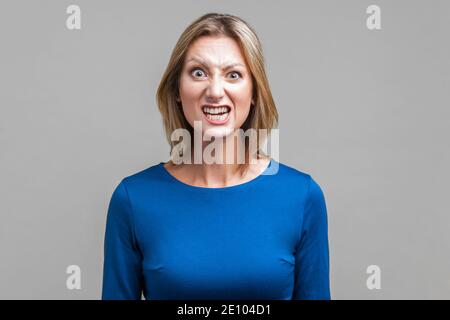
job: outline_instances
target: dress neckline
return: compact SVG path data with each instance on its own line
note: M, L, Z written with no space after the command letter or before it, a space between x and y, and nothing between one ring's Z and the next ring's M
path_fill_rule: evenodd
M243 183L238 184L224 187L208 187L194 186L181 181L173 176L164 166L165 162L161 162L157 165L168 178L179 186L183 188L193 190L205 192L220 192L227 191L225 192L232 191L241 190L252 186L258 183L263 180L269 174L267 174L271 168L273 164L274 159L270 158L269 164L266 167L259 175L252 179Z

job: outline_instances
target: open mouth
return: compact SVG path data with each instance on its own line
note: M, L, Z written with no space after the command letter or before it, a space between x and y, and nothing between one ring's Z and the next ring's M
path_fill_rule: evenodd
M214 107L208 106L204 106L203 105L202 110L208 120L210 120L214 122L222 122L228 119L231 109L229 106L224 106Z

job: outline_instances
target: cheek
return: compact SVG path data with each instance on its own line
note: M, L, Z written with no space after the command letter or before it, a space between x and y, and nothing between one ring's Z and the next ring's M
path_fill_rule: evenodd
M182 99L186 102L194 98L197 94L198 89L192 81L190 81L188 77L184 76L182 76L180 80L180 95Z
M247 118L250 112L250 106L244 105L246 106L238 106L236 116L236 121L240 124L242 124Z
M242 104L247 104L247 102L251 101L252 95L252 83L250 82L244 82L233 88L234 95L236 101Z
M239 113L247 114L249 112L252 96L252 88L251 84L246 83L239 87L236 87L233 91L234 102Z

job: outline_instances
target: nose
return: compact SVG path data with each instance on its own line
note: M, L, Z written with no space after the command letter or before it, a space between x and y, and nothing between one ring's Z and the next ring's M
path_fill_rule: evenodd
M224 89L222 81L219 77L214 77L210 82L207 88L206 92L206 96L208 100L220 101L223 98L224 94Z

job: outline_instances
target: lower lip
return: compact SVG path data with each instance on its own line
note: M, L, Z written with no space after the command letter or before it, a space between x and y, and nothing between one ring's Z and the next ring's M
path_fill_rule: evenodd
M208 117L204 112L202 112L205 118L209 123L214 124L223 124L227 123L230 117L231 111L231 109L227 114L226 118L222 120L213 120L209 118Z

